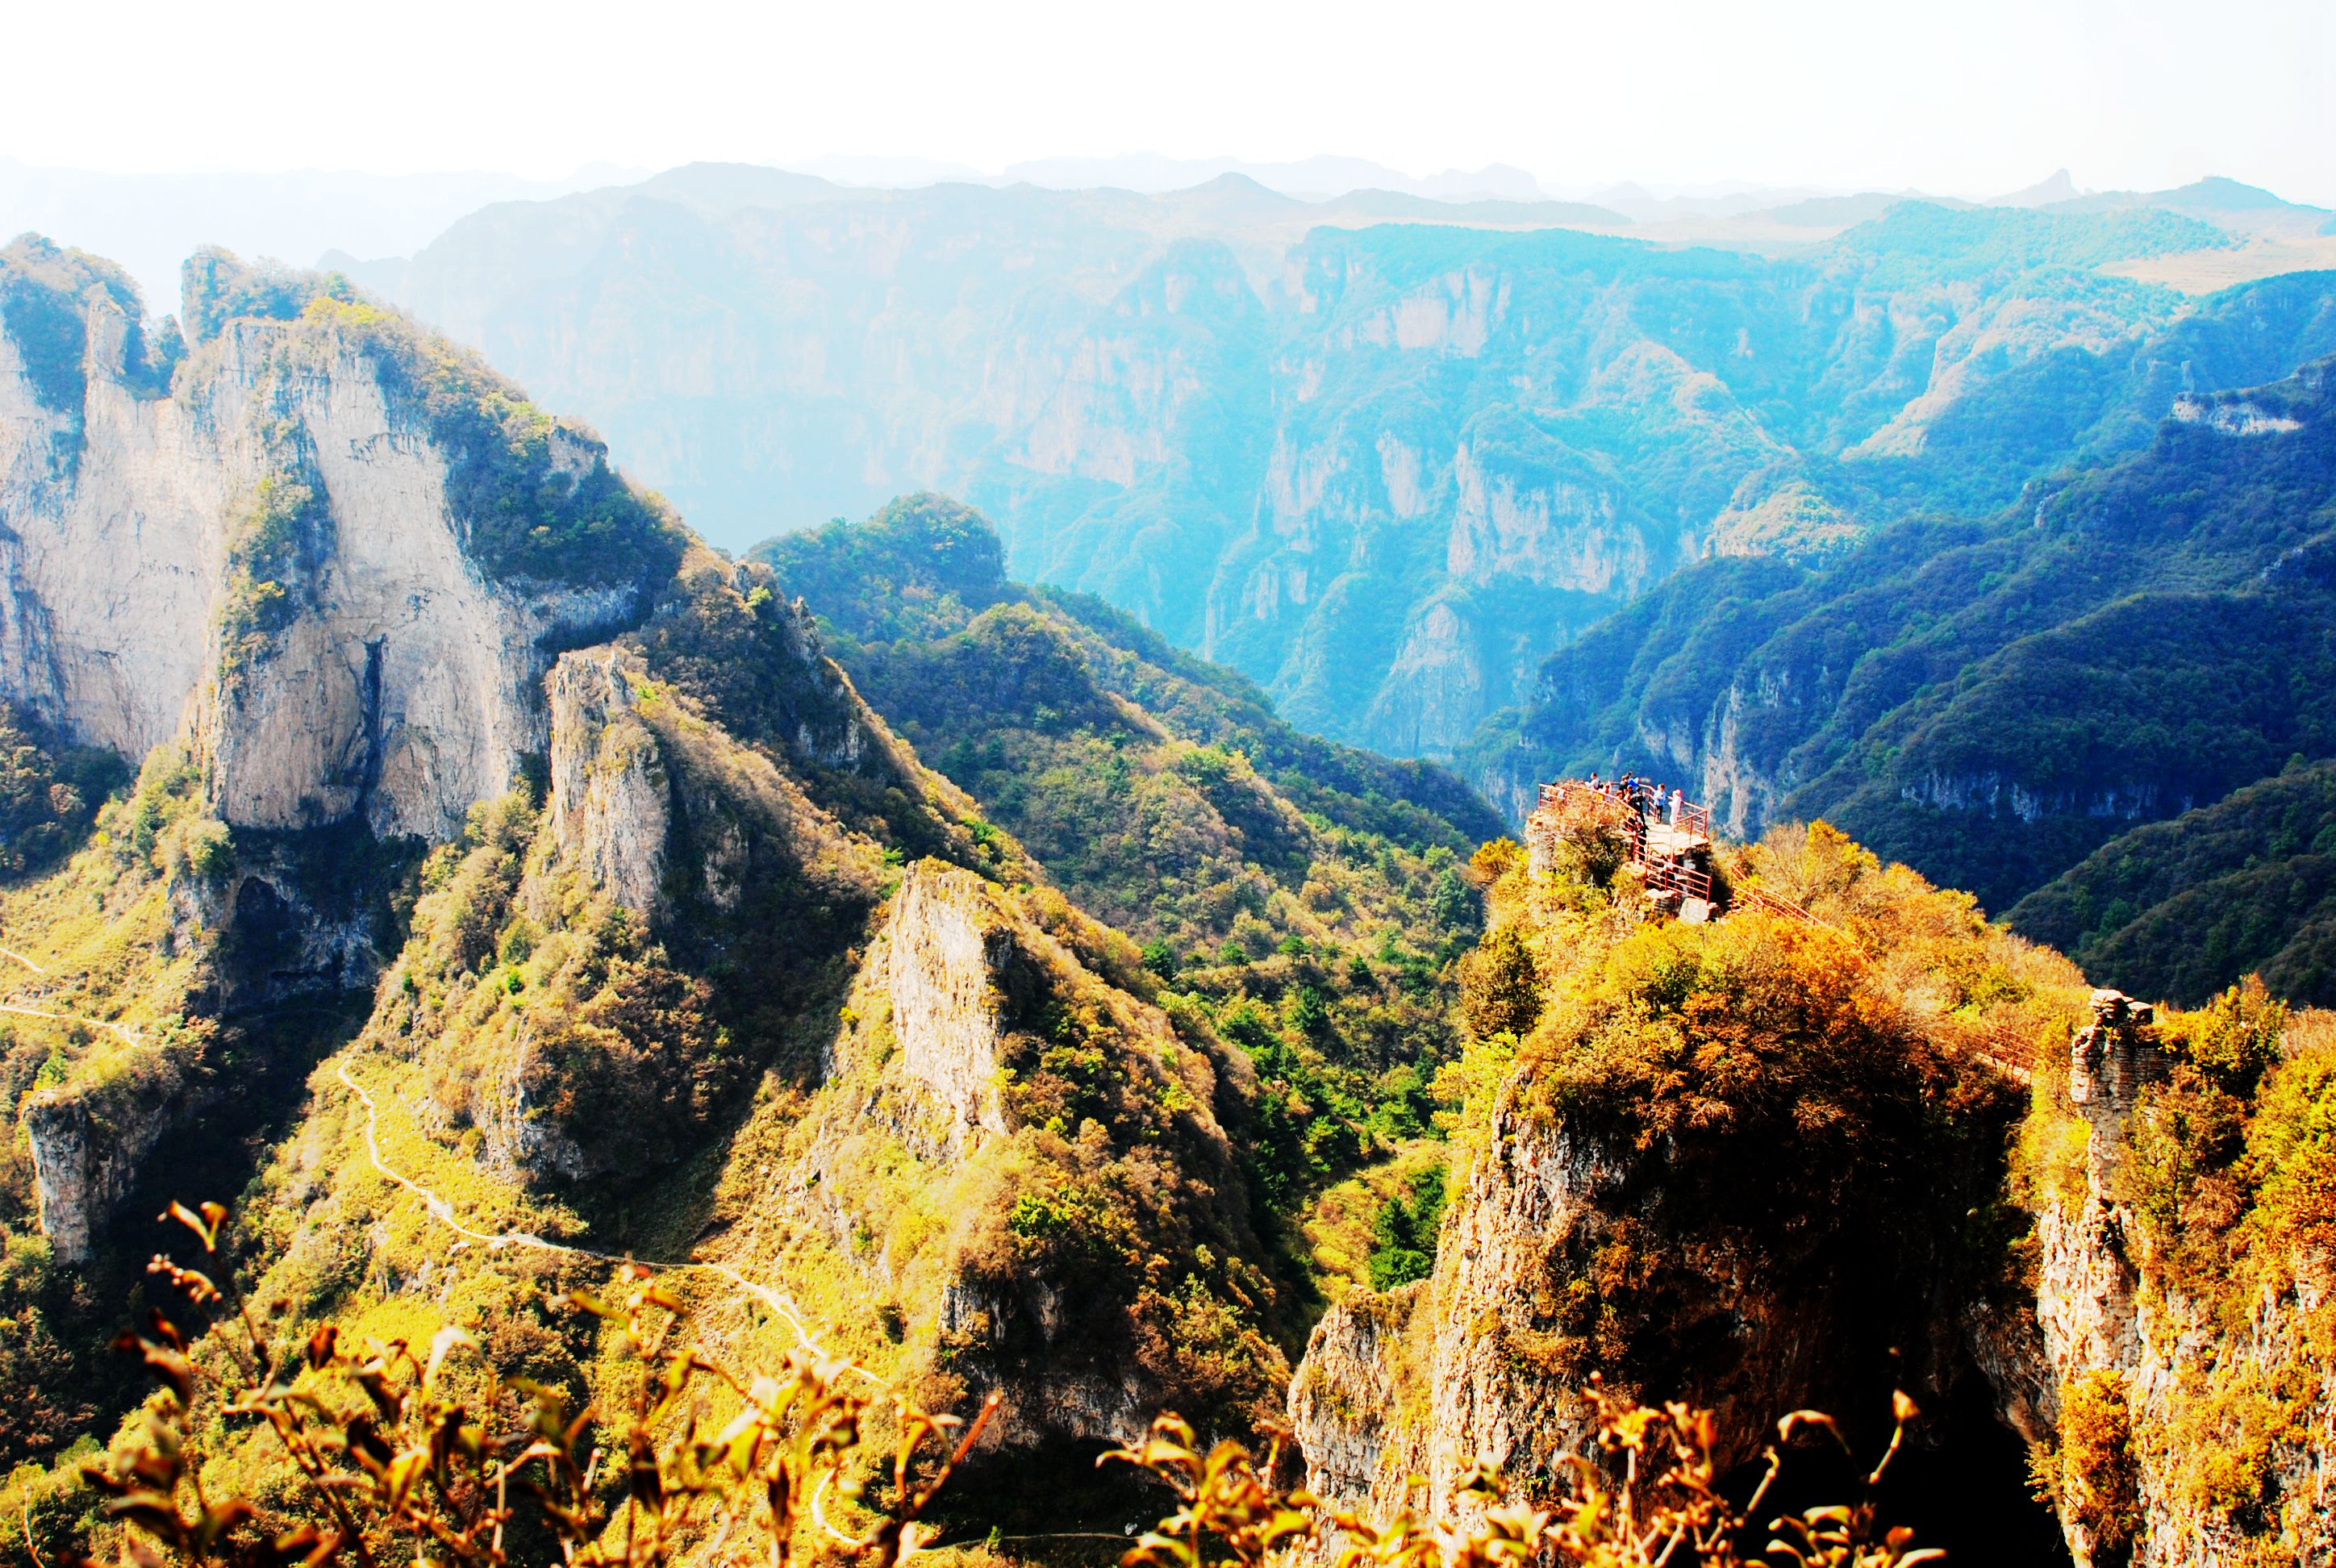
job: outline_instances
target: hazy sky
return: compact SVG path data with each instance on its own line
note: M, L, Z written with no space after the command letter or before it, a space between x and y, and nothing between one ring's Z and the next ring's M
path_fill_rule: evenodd
M1730 180L1983 195L2027 184L2066 164L2086 188L2156 188L2224 172L2321 205L2336 205L2336 11L2330 0L1964 0L1951 5L1886 0L1560 0L1541 4L1007 3L752 4L404 0L391 6L319 5L313 0L112 0L95 12L58 0L20 0L8 7L9 85L0 99L0 152L31 162L120 170L346 168L391 172L487 168L549 175L592 160L657 167L705 157L784 162L832 153L923 155L994 170L1023 158L1134 151L1283 161L1328 151L1374 159L1416 173L1500 161L1523 166L1553 187Z

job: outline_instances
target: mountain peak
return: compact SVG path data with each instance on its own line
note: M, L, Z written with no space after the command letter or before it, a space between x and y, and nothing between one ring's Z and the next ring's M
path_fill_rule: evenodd
M2016 191L1990 199L1985 205L2003 207L2038 207L2077 199L2082 194L2074 183L2070 171L2065 166L2038 183Z

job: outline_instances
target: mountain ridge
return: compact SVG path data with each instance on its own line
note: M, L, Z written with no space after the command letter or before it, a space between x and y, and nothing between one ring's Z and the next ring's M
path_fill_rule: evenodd
M1082 592L1016 581L1004 523L928 492L727 559L614 469L599 440L342 279L195 257L179 336L148 325L118 268L29 240L0 251L0 1071L20 1132L0 1153L0 1449L15 1465L0 1502L36 1553L134 1547L142 1514L109 1514L79 1461L176 1441L106 1345L180 1198L238 1194L232 1219L184 1208L283 1346L467 1344L455 1378L526 1378L612 1455L640 1347L595 1303L639 1280L726 1365L832 1368L953 1415L999 1405L986 1456L1065 1514L1070 1477L1173 1405L1209 1439L1291 1423L1316 1485L1346 1500L1455 1502L1485 1449L1538 1507L1593 1440L1584 1388L1717 1407L1703 1446L1724 1466L1754 1454L1778 1411L1832 1404L1854 1452L1930 1413L1889 1511L1963 1551L2056 1560L2040 1488L2075 1555L2323 1549L2332 1527L2309 1481L2328 1424L2330 1024L2245 981L2162 1018L1823 822L1708 845L1714 900L1674 920L1605 805L1527 856L1458 777L1299 732L1261 694ZM1844 528L1844 457L1735 478L1806 368L1694 372L1668 306L1764 285L1766 264L1566 236L1509 240L1545 273L1451 265L1478 239L1415 227L1316 237L1298 285L1363 356L1418 355L1406 396L1479 384L1504 325L1574 297L1533 279L1631 264L1633 337L1590 371L1704 443L1684 466L1572 476L1737 503L1746 552L1694 561L1558 653L1495 775L1520 791L1573 757L1712 782L1722 825L1819 805L1908 854L1968 869L1984 893L2329 741L2332 358L2244 390L2200 385L2152 346L2084 374L2062 445L2130 443L2137 396L2171 408L2124 456L2022 484L2009 509ZM2061 284L2107 252L2195 239L2179 218L1998 221L1901 204L1857 240L1919 293L1972 268ZM2080 866L2067 886L2221 897L2232 844L2273 812L2304 873L2312 767L2178 832L2198 864ZM223 1417L186 1440L227 1540L259 1552L316 1512L304 1481ZM1514 558L1522 518L1499 459L1572 426L1495 409L1474 418L1449 482L1481 501L1445 566ZM1240 326L1256 302L1229 248L1191 245L1114 297L1134 319ZM2183 323L2237 365L2282 355L2329 315L2308 280ZM1308 503L1284 516L1308 570L1261 557L1276 595L1302 607L1368 589ZM153 1315L148 1364L199 1385L222 1342ZM1616 541L1690 555L1646 517L1585 541L1574 569L1620 580ZM1846 307L1862 374L1882 387L1905 343ZM960 1537L1002 1557L1012 1500L977 1492ZM1351 413L1391 397L1326 355L1318 393ZM1377 454L1387 493L1429 491L1419 442ZM1334 497L1339 475L1274 449L1278 485ZM609 1496L666 1485L640 1427ZM1880 392L1858 428L1911 428ZM335 1475L371 1455L352 1417Z
M1985 524L1915 521L1880 533L1833 564L1806 573L1767 563L1714 562L1686 574L1552 660L1512 763L1484 765L1520 782L1564 764L1689 771L1739 832L1788 815L1828 815L1880 849L2004 909L2131 823L2175 814L2275 771L2292 752L2325 755L2331 744L2311 685L2328 522L2328 361L2256 390L2182 397L2146 450L2039 487L2018 508Z
M1516 208L1522 227L1484 229L1492 210L1339 209L1251 190L1246 199L978 189L823 192L815 205L725 209L656 198L656 180L629 191L480 215L375 286L593 416L704 526L733 549L923 488L959 495L999 518L1017 575L1096 593L1182 646L1242 670L1300 726L1389 754L1452 756L1483 717L1523 700L1540 658L1626 599L1712 550L1819 554L1891 520L1932 509L1990 510L2101 440L2134 443L2181 390L2219 387L2217 334L2255 335L2251 300L2296 287L2280 278L2198 303L2114 269L2239 253L2223 229L2154 206L2064 213L1894 200L1834 230L1779 228L1767 250L1720 249L1537 225L1567 213ZM2120 385L2136 355L2188 331L2193 366ZM2318 344L2306 336L2254 382L2293 369Z

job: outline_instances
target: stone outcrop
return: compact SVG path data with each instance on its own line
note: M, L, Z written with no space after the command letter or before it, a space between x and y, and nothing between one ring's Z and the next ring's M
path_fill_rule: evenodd
M1263 1335L1199 1303L1214 1299L1270 1311L1272 1284L1247 1261L1256 1256L1236 1154L1213 1109L1244 1089L1219 1079L1233 1060L1180 1037L1165 1013L1108 979L1109 937L1046 888L1005 885L930 857L903 867L881 927L862 956L812 1107L788 1142L793 1164L770 1169L771 1193L752 1211L781 1215L831 1251L837 1277L891 1305L906 1385L929 1377L964 1401L993 1388L1006 1397L985 1443L1134 1442L1163 1407L1216 1431L1248 1430L1280 1401L1288 1365ZM1129 1254L1174 1260L1129 1275L1116 1260Z
M2129 1121L2143 1089L2163 1076L2166 1057L2151 1038L2152 1009L2114 990L2096 991L2091 1022L2072 1041L2068 1099L2088 1126L2084 1192L2049 1194L2038 1219L2041 1248L2034 1326L1999 1325L1995 1375L2007 1417L2033 1440L2053 1441L2068 1388L2093 1375L2106 1374L2121 1389L2134 1433L2130 1540L2103 1540L2083 1520L2067 1476L2060 1508L2070 1551L2080 1564L2129 1563L2132 1568L2203 1568L2205 1564L2253 1560L2258 1546L2229 1514L2201 1505L2195 1482L2201 1444L2220 1452L2244 1440L2235 1425L2185 1431L2181 1417L2209 1376L2260 1389L2277 1389L2317 1368L2322 1355L2308 1329L2336 1282L2331 1259L2299 1257L2284 1288L2265 1290L2238 1321L2217 1320L2179 1291L2143 1279L2150 1260L2121 1177ZM2336 1405L2323 1388L2284 1417L2290 1440L2269 1447L2265 1507L2299 1562L2326 1562L2336 1550L2336 1480L2328 1459L2336 1450Z
M41 1091L25 1099L21 1113L31 1151L41 1228L58 1262L75 1265L90 1259L97 1232L128 1196L141 1163L188 1106L182 1103L183 1065L164 1048L139 1041L122 1043L123 1059L102 1075Z
M1427 1282L1418 1281L1387 1293L1358 1292L1332 1309L1315 1325L1290 1392L1290 1429L1305 1462L1307 1487L1323 1498L1353 1502L1370 1498L1383 1473L1382 1456L1406 1427L1406 1340Z
M1459 1482L1480 1456L1524 1473L1587 1437L1586 1407L1574 1391L1535 1374L1515 1349L1546 1333L1540 1284L1554 1250L1571 1235L1604 1232L1623 1170L1591 1141L1531 1125L1510 1109L1497 1115L1489 1149L1442 1222L1436 1274L1393 1298L1353 1291L1318 1324L1292 1384L1290 1413L1308 1468L1308 1485L1325 1495L1388 1511L1402 1505L1414 1475L1426 1483L1422 1502L1439 1511L1452 1506Z
M77 318L83 346L78 376L62 379L11 333L0 331L0 692L74 739L136 758L185 729L198 739L218 815L231 824L288 829L361 817L379 833L444 837L472 803L506 788L517 758L546 741L540 681L556 649L611 629L638 610L638 590L492 580L466 550L467 525L443 448L366 343L323 320L229 319L158 388L141 348L135 307L94 264L24 241L0 256L8 285ZM287 624L231 648L225 621L251 573L241 554L270 502L297 486L309 497L293 526L287 580L265 579ZM598 443L561 429L549 436L550 471L577 484L606 464Z
M640 677L614 648L601 648L564 655L547 681L550 718L549 821L560 853L592 888L644 916L657 912L671 812L666 767L656 735L634 710L633 681Z
M1699 1081L1693 1094L1618 1069L1618 1083L1574 1076L1589 1052L1526 1056L1485 1109L1486 1123L1459 1142L1431 1277L1396 1294L1352 1290L1318 1325L1293 1382L1288 1412L1314 1490L1383 1518L1408 1505L1441 1514L1468 1506L1459 1486L1480 1459L1498 1466L1531 1495L1555 1486L1564 1455L1594 1452L1598 1412L1587 1388L1593 1371L1621 1398L1688 1400L1715 1415L1722 1471L1756 1456L1782 1413L1814 1406L1864 1422L1887 1390L1872 1369L1903 1352L1892 1374L1922 1398L1952 1390L1970 1371L1962 1325L1991 1284L1958 1262L1963 1217L1997 1178L1983 1160L1954 1163L1955 1144L1898 1143L1903 1124L1876 1105L1943 1097L1940 1061L1917 1046L1899 1056L1879 1046L1857 1058L1857 1091L1767 1102L1744 1081L1767 1069L1712 1067L1698 1039L1678 1057ZM1920 1203L1881 1209L1861 1197L1913 1163L1932 1188ZM1792 1120L1805 1113L1828 1118L1833 1174L1809 1184L1796 1174L1827 1157L1797 1142ZM2001 1133L2013 1102L2000 1086L1971 1086L1968 1127Z
M153 1136L127 1141L112 1126L102 1125L79 1098L42 1096L26 1102L22 1114L31 1146L42 1229L60 1263L84 1262L92 1251L93 1232L122 1199L136 1163L151 1146Z
M2068 1096L2094 1125L2097 1157L2106 1158L2125 1117L2134 1109L2142 1087L2166 1077L2166 1057L2149 1043L2145 1033L2155 1022L2155 1008L2109 989L2093 992L2091 1022L2071 1038Z
M1006 1130L998 1086L1002 1002L998 982L1014 949L1012 930L989 906L991 894L982 880L968 871L930 861L909 867L895 898L890 928L886 978L892 1001L893 1023L908 1070L945 1110L952 1145L978 1128L996 1135Z

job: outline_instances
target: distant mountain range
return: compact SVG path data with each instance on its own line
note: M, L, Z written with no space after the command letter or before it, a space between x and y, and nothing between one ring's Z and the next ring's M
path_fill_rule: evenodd
M38 166L0 155L0 239L29 230L108 258L127 269L158 309L175 298L178 263L204 244L307 267L328 252L365 258L411 256L466 215L503 201L534 201L653 179L652 170L589 163L557 179L480 170L391 175L326 170L130 173ZM1833 229L1869 219L1902 199L1970 206L1957 198L1917 190L1861 191L1737 183L1687 190L1632 183L1550 185L1512 164L1416 175L1367 159L1329 155L1278 162L1133 152L1112 157L1058 157L1019 161L995 171L945 159L836 154L768 164L848 187L910 190L949 183L1173 194L1231 175L1307 201L1332 201L1366 192L1479 211L1386 210L1377 216L1504 224L1515 220L1481 204L1545 206L1533 221L1563 227L1651 226L1706 243L1773 243L1795 229ZM2295 235L2336 233L2336 212L2286 202L2269 192L2221 178L2160 193L2086 193L2064 169L2035 186L1981 204L2030 207L2080 200L2095 205L2156 206L2190 213L2234 230Z
M1444 203L1390 190L1308 202L1234 173L1170 194L951 185L880 190L747 165L693 165L638 184L482 209L409 259L334 258L360 285L404 306L593 420L634 469L730 549L927 488L965 498L998 521L1016 575L1097 593L1179 644L1239 667L1302 727L1397 755L1452 755L1488 716L1527 697L1541 657L1680 566L1716 553L1816 560L1892 519L1934 508L1991 510L2063 461L2144 441L2176 394L2265 380L2319 351L2316 339L2268 346L2231 382L2212 343L2165 372L2120 380L2136 350L2195 315L2244 334L2248 317L2123 271L2253 255L2236 229L2196 214L2266 211L2239 187L2173 193L2191 212L2098 198L2028 209L1814 196L1747 215L1638 223L1618 209L1546 201ZM1684 246L1648 238L1695 223L1733 225L1759 244Z
M31 230L113 260L129 271L158 313L177 308L179 267L200 246L216 244L304 266L333 248L364 255L398 254L419 248L462 217L492 202L543 200L646 176L648 171L602 164L581 167L564 179L544 180L479 170L393 176L318 170L270 172L120 173L34 166L0 155L0 240Z

